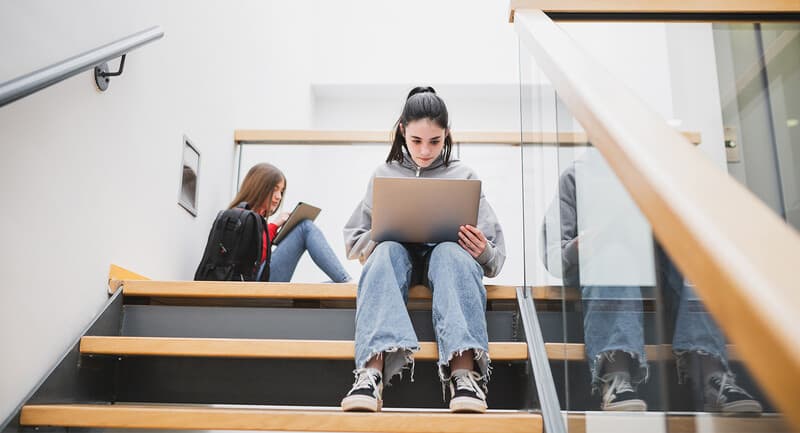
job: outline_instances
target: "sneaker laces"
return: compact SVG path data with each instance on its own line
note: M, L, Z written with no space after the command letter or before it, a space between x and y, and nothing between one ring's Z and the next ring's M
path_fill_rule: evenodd
M610 380L605 378L606 383L610 382L604 393L603 398L603 402L609 402L617 395L624 392L635 392L631 385L629 376L621 373L611 373L605 377L611 376Z
M451 399L455 394L457 390L465 390L473 393L481 399L485 399L485 394L477 382L481 377L477 372L469 370L458 370L452 374L453 388L451 391ZM443 387L443 400L444 398L444 385Z
M456 390L466 390L474 392L477 394L477 390L475 386L473 381L471 380L470 376L477 373L469 372L472 374L461 374L454 377L455 386Z
M377 381L380 377L379 373L377 373L370 371L366 368L353 370L356 380L351 390L351 392L355 390L372 388L374 390L378 388Z
M735 383L735 376L729 373L725 372L717 375L712 375L709 381L713 385L719 387L717 398L718 402L722 401L723 395L729 392L739 393L752 399L753 397Z

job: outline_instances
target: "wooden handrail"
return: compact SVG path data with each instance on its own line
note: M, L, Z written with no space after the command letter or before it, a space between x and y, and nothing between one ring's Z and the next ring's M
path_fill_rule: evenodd
M800 236L757 198L693 148L656 113L596 62L541 10L516 10L515 26L523 44L532 54L572 114L581 124L649 221L658 239L688 279L692 281L707 307L729 337L759 382L796 427L800 427L800 400L796 397L800 382L800 283L793 265L800 257Z
M540 10L547 14L673 14L667 20L674 20L674 14L777 14L800 13L800 1L796 0L699 0L687 1L665 0L628 0L624 1L616 0L510 0L509 22L514 22L515 10ZM599 18L604 21L609 18Z
M391 133L387 131L332 131L310 130L235 130L234 135L235 142L241 144L340 144L375 143L385 144L391 141ZM587 135L581 132L527 132L522 138L519 132L453 131L453 138L455 143L468 144L496 144L519 145L522 140L527 144L557 144L566 146L575 145L587 145L589 141ZM700 132L683 132L684 136L694 144L699 144L701 140Z

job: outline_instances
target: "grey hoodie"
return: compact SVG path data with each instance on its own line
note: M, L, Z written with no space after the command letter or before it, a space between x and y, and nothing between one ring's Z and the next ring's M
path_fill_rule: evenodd
M374 249L377 243L371 240L372 203L373 181L375 177L414 177L437 178L478 179L473 170L456 160L451 159L449 166L445 166L441 155L428 167L424 168L418 167L408 154L404 151L404 161L400 163L394 161L380 165L375 171L369 181L365 196L355 209L352 215L343 230L346 250L348 259L357 259L363 264ZM488 240L486 248L476 260L482 267L487 277L494 277L501 271L506 255L503 231L491 206L481 191L477 226Z

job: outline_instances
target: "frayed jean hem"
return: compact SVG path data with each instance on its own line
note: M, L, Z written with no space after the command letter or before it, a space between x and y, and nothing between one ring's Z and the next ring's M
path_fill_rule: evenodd
M417 346L411 346L407 347L397 346L391 346L378 350L369 354L364 361L357 363L356 369L364 368L369 361L375 357L383 359L383 383L388 386L390 381L394 376L399 375L402 379L402 371L407 368L410 369L410 376L412 383L414 380L414 369L415 363L413 355L421 349Z
M691 359L690 355L695 354L701 356L705 356L713 358L720 363L725 374L733 376L726 356L721 353L714 352L698 347L690 347L692 348L682 349L673 348L673 354L676 360L676 365L677 379L679 384L684 384L689 378Z
M647 381L649 377L649 366L645 355L633 351L621 349L611 349L599 353L590 361L591 383L592 393L598 392L602 387L603 382L600 376L604 369L607 362L613 362L617 351L629 355L633 363L638 363L638 368L633 366L631 368L631 384L635 387L641 383Z
M475 354L473 359L478 366L482 379L487 382L489 381L491 373L491 361L487 350L480 348L465 348L451 352L447 360L440 359L438 363L438 367L440 379L443 383L450 380L451 371L449 365L452 360L455 356L460 356L465 352L469 350L473 350Z

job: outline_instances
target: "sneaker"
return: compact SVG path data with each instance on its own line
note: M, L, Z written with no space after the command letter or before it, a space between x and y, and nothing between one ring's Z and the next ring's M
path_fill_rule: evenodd
M749 394L740 387L736 385L734 376L730 374L720 372L720 373L711 374L705 386L705 411L717 411L727 413L759 413L763 410L762 405Z
M451 399L449 406L451 412L466 412L481 413L485 412L487 408L486 399L486 389L481 383L481 377L477 372L465 369L459 369L452 373L449 383Z
M382 395L383 385L381 372L375 369L369 368L362 368L354 371L356 379L351 389L341 403L342 410L347 411L358 411L379 412L382 407Z
M646 402L639 398L638 393L635 391L630 382L630 374L626 372L616 372L606 374L602 377L603 385L603 396L601 406L601 410L608 411L647 411L647 406Z

